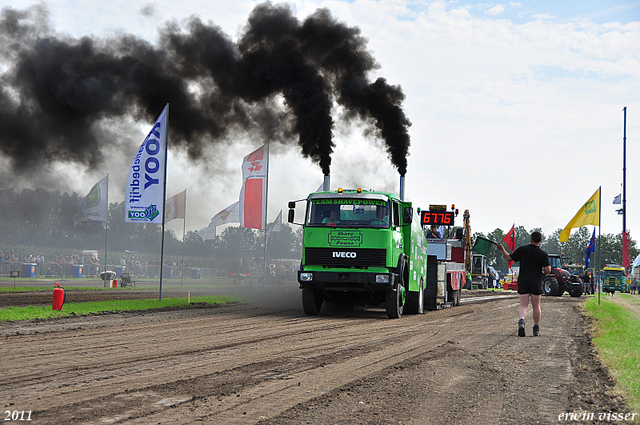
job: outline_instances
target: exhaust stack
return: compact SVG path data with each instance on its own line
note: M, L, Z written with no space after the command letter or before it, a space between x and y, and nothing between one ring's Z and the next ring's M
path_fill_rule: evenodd
M405 179L404 175L401 175L400 178L400 183L399 196L401 201L404 201L404 195L405 183Z
M330 175L328 174L324 176L323 191L329 191L330 189Z

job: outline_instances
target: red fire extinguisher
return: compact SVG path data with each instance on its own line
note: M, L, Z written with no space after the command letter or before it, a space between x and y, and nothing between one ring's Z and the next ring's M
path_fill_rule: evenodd
M66 290L57 283L55 282L53 283L59 287L53 289L53 296L52 309L55 310L62 310L64 302L66 297Z

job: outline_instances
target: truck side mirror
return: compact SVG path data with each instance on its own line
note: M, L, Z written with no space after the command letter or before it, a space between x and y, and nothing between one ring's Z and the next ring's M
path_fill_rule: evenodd
M289 203L290 208L288 212L288 221L289 223L293 223L294 221L295 209L291 208L291 203ZM295 207L295 202L294 205Z
M405 207L403 211L403 223L406 224L410 224L412 223L413 215L413 208L411 207Z
M296 202L294 201L289 201L288 204L288 208L290 209L294 209L296 206Z

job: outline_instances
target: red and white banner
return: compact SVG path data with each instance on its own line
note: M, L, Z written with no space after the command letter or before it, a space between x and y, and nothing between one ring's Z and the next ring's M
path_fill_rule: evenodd
M246 228L265 229L266 213L267 179L268 149L264 145L244 158L242 166L243 184L239 201L239 211L240 225Z
M167 223L174 219L179 218L185 219L186 199L186 188L184 191L172 197L167 199L165 203L165 223Z
M216 227L224 224L233 223L239 223L239 202L236 202L222 210L213 216L209 225L202 229L195 232L197 234L204 240L216 240Z
M239 202L236 202L222 210L215 215L211 220L209 227L216 227L224 224L231 223L239 223Z

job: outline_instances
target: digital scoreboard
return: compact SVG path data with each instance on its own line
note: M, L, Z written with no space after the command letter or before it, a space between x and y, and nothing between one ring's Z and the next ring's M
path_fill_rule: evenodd
M453 226L454 224L455 215L454 211L421 211L421 225L426 226L436 225Z

